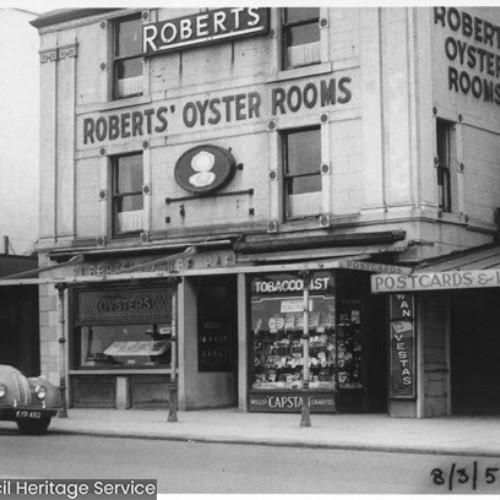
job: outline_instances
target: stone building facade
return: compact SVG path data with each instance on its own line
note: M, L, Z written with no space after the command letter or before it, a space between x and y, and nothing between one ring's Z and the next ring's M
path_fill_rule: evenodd
M43 274L47 281L67 281L67 374L71 405L123 407L165 404L172 367L172 335L178 334L177 350L180 408L235 406L247 411L298 411L305 362L304 317L308 315L311 406L315 411L344 412L388 411L391 415L421 417L448 414L447 367L439 369L440 383L427 374L449 357L445 338L431 329L447 330L447 320L428 295L398 298L371 293L369 277L374 273L405 275L424 261L493 242L496 232L495 213L499 198L500 11L495 8L320 8L120 9L79 9L48 12L32 23L40 33L41 109L41 206L39 250L41 266L68 264ZM48 282L40 286L42 370L57 381L61 370L56 289ZM407 338L403 355L393 351L392 334ZM308 294L311 310L304 314L301 302ZM128 280L110 281L123 271Z

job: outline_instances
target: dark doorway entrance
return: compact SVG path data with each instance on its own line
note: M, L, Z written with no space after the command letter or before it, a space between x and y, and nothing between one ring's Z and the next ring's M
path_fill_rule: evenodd
M232 401L232 405L237 405L238 397L238 386L237 339L238 326L237 321L237 288L235 275L227 276L207 276L199 279L198 292L198 372L203 373L227 373L231 378L230 393L225 397Z
M496 289L472 290L455 292L452 296L451 349L451 402L453 414L485 415L490 414L500 414L500 290Z

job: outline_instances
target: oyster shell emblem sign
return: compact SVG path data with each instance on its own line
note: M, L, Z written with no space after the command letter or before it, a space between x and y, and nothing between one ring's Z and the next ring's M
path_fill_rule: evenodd
M229 151L217 146L211 145L200 145L192 148L185 152L177 161L175 166L174 175L177 183L186 190L200 195L209 194L225 186L232 178L234 174L236 166L235 159Z

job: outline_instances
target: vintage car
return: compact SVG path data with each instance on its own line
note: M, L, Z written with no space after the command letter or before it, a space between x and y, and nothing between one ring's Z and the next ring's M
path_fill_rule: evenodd
M56 415L59 409L59 389L42 377L26 377L17 369L8 365L0 365L0 420L15 421L21 434L42 434L47 430L52 417Z

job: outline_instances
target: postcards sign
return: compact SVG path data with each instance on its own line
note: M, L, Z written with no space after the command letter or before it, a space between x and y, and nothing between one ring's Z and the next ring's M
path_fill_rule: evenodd
M268 9L264 8L223 8L145 25L143 27L143 55L151 56L167 52L180 50L206 44L229 40L236 38L267 34L269 27L269 18Z

